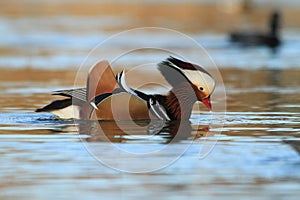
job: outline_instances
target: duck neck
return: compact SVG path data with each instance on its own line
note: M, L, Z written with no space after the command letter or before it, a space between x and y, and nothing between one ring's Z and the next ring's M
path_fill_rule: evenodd
M181 84L173 88L169 92L163 99L163 102L159 102L164 106L168 115L172 120L187 120L190 118L194 103L197 101L196 95L193 89L189 83L185 83L187 84Z
M270 22L270 32L271 36L276 37L278 36L279 22L280 19L279 14L278 12L274 12L272 15Z

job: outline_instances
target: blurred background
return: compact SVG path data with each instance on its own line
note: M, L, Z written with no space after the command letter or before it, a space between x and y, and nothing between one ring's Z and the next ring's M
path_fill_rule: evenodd
M72 86L76 72L90 51L97 45L116 33L134 28L153 26L177 30L191 37L204 47L220 69L251 69L299 69L300 38L299 33L300 21L298 20L300 13L300 4L297 0L278 1L234 0L218 0L210 1L206 0L172 1L165 0L159 1L152 0L144 1L104 1L88 0L83 2L78 0L57 1L17 0L1 0L0 5L0 67L2 71L0 79L5 82L13 82L12 89L7 91L7 97L3 99L0 108L5 110L15 106L15 102L8 94L12 94L16 98L15 94L32 92L45 93L58 88ZM275 50L267 45L253 45L234 43L230 41L230 35L236 32L243 34L250 34L250 44L252 34L260 33L268 35L271 14L276 11L280 14L277 37L281 40ZM147 52L139 56L133 56L123 62L123 66L132 66L142 60L146 63L155 60L160 61L164 57ZM122 48L133 43L151 44L151 33L146 32L138 38L131 37L117 43L115 47ZM21 102L20 108L31 110L48 101L40 98L44 95L33 95L32 102ZM172 48L190 50L183 44L172 40ZM167 38L163 37L155 43L163 43ZM211 63L198 63L208 68ZM114 54L114 48L106 50ZM236 73L228 70L222 73L230 73ZM9 89L7 84L1 88ZM99 59L106 59L99 55ZM286 73L296 74L292 71Z
M76 0L57 1L13 0L2 0L0 4L1 22L1 36L0 43L1 47L0 68L9 68L64 69L77 68L91 49L110 36L121 31L139 27L153 26L174 29L190 36L206 48L220 68L227 67L249 67L253 68L262 67L295 67L298 62L297 58L299 51L299 30L300 24L299 17L300 9L299 2L295 0L277 1L235 0L167 1L132 1L128 2L120 0L114 1L104 1L88 0L84 2ZM279 34L282 39L282 47L275 59L271 59L267 48L252 49L245 51L235 48L229 43L229 34L234 31L239 30L250 32L262 31L266 33L269 29L270 14L276 9L281 14ZM185 44L172 44L179 47ZM119 45L126 45L126 40L125 42ZM136 41L129 40L128 43Z
M213 199L240 199L246 196L256 199L298 199L300 188L299 158L300 110L300 0L189 0L185 1L159 0L132 1L120 0L107 1L89 0L0 0L0 135L1 144L0 185L0 199L51 199L56 198L75 199L81 197L87 199L131 197L143 198L147 196L166 199L176 199L183 197ZM48 93L54 90L72 88L77 71L89 52L97 45L116 33L130 29L150 26L173 29L189 36L203 46L219 68L226 88L227 99L227 116L221 133L211 137L198 139L198 143L219 140L211 153L204 160L198 159L199 146L193 146L176 162L165 169L149 174L134 175L119 173L102 165L91 157L81 145L81 141L72 121L53 120L52 115L44 113L34 113L35 109L45 105L55 98ZM116 48L122 49L136 42L146 46L154 43L163 43L169 39L165 34L159 41L152 41L151 32L146 31L138 37L132 36L116 42L114 47L107 49L108 54L114 55ZM121 65L130 66L143 62L161 61L165 56L150 51L142 51L136 56L128 56ZM208 126L210 122L210 114L205 110L193 112L191 121L194 128L190 136L174 146L192 140L196 134L198 125ZM123 139L120 145L134 150L138 144L141 149L153 145L163 145L160 140L151 141L129 140ZM185 44L172 40L169 46L192 54L191 58L199 59ZM95 143L94 147L105 148L106 143ZM106 152L110 159L114 157L106 147ZM153 157L153 162L159 161L162 157ZM209 68L211 63L198 63ZM277 20L270 18L275 11ZM143 81L143 74L135 77ZM276 29L276 34L272 34L272 29Z

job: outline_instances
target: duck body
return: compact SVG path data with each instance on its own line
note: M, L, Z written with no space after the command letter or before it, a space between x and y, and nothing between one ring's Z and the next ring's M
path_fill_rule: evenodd
M125 70L115 76L114 75L108 61L102 61L93 66L88 75L87 88L82 88L56 91L52 94L67 97L62 100L56 100L42 108L36 110L36 112L50 112L63 119L67 118L101 120L129 120L156 119L169 121L176 120L189 120L193 106L196 101L201 101L206 105L209 110L211 109L210 96L214 89L215 83L211 75L200 66L186 62L173 57L170 57L157 65L164 78L171 84L172 88L167 94L147 94L139 90L132 88L126 84Z
M271 35L262 33L251 33L235 32L230 35L230 41L236 43L238 43L245 46L267 46L271 48L274 48L280 45L281 42L279 38L276 36Z

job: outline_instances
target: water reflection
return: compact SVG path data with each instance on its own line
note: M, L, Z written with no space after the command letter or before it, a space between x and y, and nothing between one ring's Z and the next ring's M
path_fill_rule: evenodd
M79 130L80 134L86 134L90 136L85 140L88 142L114 142L123 143L132 141L147 142L155 142L162 143L166 144L179 142L183 140L194 140L206 135L209 131L209 126L198 126L195 130L192 126L190 121L177 121L169 122L158 120L153 121L144 120L139 121L85 121L85 123L79 123Z

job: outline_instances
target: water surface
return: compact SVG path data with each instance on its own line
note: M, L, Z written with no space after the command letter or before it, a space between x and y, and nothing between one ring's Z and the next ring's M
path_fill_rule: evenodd
M293 10L287 14L287 26L282 33L284 43L275 55L266 47L244 48L233 46L227 40L226 28L215 18L211 18L211 26L199 22L196 17L203 17L201 12L186 16L183 11L176 19L171 18L173 13L159 14L156 19L151 18L151 14L143 12L147 8L137 3L133 14L112 15L121 7L112 7L105 13L95 15L97 9L86 9L94 5L92 1L82 7L72 1L65 14L57 7L61 4L49 3L49 7L39 3L42 13L32 8L14 7L11 3L4 1L0 20L2 37L0 37L0 94L0 152L1 156L0 173L0 199L7 199L94 199L99 198L120 199L129 199L150 197L165 199L182 199L187 197L193 199L246 199L298 199L300 186L300 157L299 153L300 139L300 68L299 61L300 46L299 29L294 27L298 24L290 19L299 12ZM47 113L35 113L34 110L48 103L56 98L48 93L54 90L72 88L77 70L91 49L100 42L118 31L144 24L153 25L167 24L166 27L184 31L206 49L219 68L226 88L227 110L223 128L210 127L211 114L203 108L194 110L189 124L175 138L170 129L165 129L159 134L153 135L153 128L145 121L137 122L138 126L122 122L127 134L120 132L113 122L102 122L106 135L102 135L98 132L80 131L80 126L86 122L62 121ZM117 42L107 50L108 55L113 55L117 49L125 48L138 41L142 45L165 44L169 36L163 35L159 41L150 41L151 33L146 31L139 39L133 36ZM135 56L123 57L122 64L129 68L141 62L163 59L165 55L155 52L144 51ZM186 45L173 42L168 44L170 48L185 50L193 59L198 57ZM149 173L131 174L119 171L151 169L157 169ZM139 80L152 76L148 70L146 74L139 74ZM124 155L123 150L133 153L142 158ZM173 21L188 22L193 19L191 24L177 25ZM151 86L148 90L153 93L162 89ZM179 10L180 2L172 7ZM209 63L203 62L202 66L211 67ZM214 4L207 6L211 9L216 9ZM141 19L134 18L137 15L144 15ZM193 5L188 6L184 9L192 9ZM255 26L260 27L260 23L256 22Z

